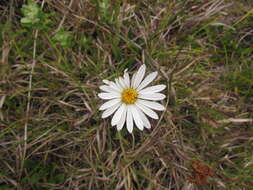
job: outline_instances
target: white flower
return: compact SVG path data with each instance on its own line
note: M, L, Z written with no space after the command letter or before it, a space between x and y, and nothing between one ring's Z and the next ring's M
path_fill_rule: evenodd
M117 126L117 130L121 130L126 122L127 130L131 133L133 130L133 123L135 123L138 129L143 130L145 126L147 128L151 128L151 124L147 118L146 115L154 119L158 119L158 114L152 110L164 111L165 107L164 106L154 101L163 100L166 96L160 93L158 93L167 87L164 85L159 85L148 87L147 86L154 80L158 73L157 72L153 72L148 75L144 78L146 67L145 65L142 65L137 72L133 76L130 82L129 74L125 71L123 77L116 78L115 82L104 80L103 81L106 85L100 86L100 89L105 92L98 94L99 98L109 100L101 106L98 110L103 110L102 118L106 118L114 113L111 122L112 126Z

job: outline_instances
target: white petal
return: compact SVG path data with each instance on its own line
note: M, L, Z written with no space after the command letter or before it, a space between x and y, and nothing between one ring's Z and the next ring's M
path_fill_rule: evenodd
M131 80L131 86L133 89L134 80L135 82L136 73L134 73Z
M116 77L115 82L117 86L120 90L123 90L123 86L119 83L119 78L117 78Z
M99 93L98 96L102 99L106 99L106 100L110 99L119 98L121 97L120 93L112 92L108 93Z
M151 73L145 77L145 78L138 87L137 89L138 91L144 88L153 81L156 77L158 73L157 72L153 72Z
M127 85L122 77L119 77L119 82L120 84L124 89L127 88Z
M109 86L113 88L115 90L120 92L122 89L117 86L116 83L112 82L111 81Z
M115 91L120 92L122 89L120 85L116 84L116 82L114 82L107 80L103 80L104 83L108 85L115 90ZM117 79L116 79L114 80L119 80Z
M131 110L132 115L134 119L134 121L137 127L141 130L143 130L144 126L143 128L143 122L140 116L138 111L137 110L135 106L131 105L132 106L129 106Z
M141 90L140 89L139 94L143 94L154 93L159 92L165 89L167 87L164 85L155 85L157 86L152 86Z
M110 81L108 80L102 80L105 84L109 85Z
M158 119L159 117L158 116L154 111L147 107L139 103L138 100L137 100L135 104L142 110L145 114L154 119Z
M103 80L104 83L108 85L112 88L117 91L121 91L121 90L114 82L107 80Z
M108 109L108 108L113 106L121 101L118 97L117 99L113 99L104 103L99 109L99 110L103 110Z
M113 114L119 107L122 103L120 102L118 103L104 111L102 115L102 118L105 118Z
M139 99L138 101L139 103L148 107L155 110L161 111L165 110L165 107L162 105L156 102L143 100Z
M120 120L121 117L124 110L125 108L126 110L126 105L123 103L115 113L111 121L111 125L113 126L117 124Z
M99 87L102 91L109 92L120 92L120 90L118 89L114 89L113 87L105 85L100 86Z
M139 85L143 79L143 78L145 74L146 67L144 63L139 69L136 74L136 76L133 82L133 88L135 88L136 89Z
M123 110L123 112L121 116L120 120L117 125L117 130L120 131L123 127L126 119L127 107Z
M133 129L133 119L132 114L130 108L130 106L127 106L127 131L128 129L129 133L132 133Z
M125 72L124 75L124 80L127 86L128 89L130 86L130 78L128 72Z
M137 105L136 108L138 111L141 118L143 122L144 127L148 128L149 130L151 127L151 125L149 121L145 115L142 111Z
M142 99L153 100L163 100L166 96L164 94L158 93L152 93L148 94L140 94L139 93L138 98Z
M110 92L113 90L109 87L110 86L105 85L102 85L98 87L103 91Z

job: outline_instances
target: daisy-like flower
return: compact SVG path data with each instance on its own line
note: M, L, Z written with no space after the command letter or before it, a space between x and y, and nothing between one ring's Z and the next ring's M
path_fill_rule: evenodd
M118 131L122 129L125 123L126 123L127 130L131 133L133 130L134 122L138 129L143 130L145 126L145 128L151 128L151 124L147 118L146 115L154 119L159 119L158 114L152 110L164 111L165 107L155 101L163 100L166 96L160 93L158 93L167 87L164 85L158 85L147 87L156 77L158 73L157 72L153 72L148 75L144 78L146 67L144 64L139 69L133 76L131 80L130 79L128 72L124 71L124 76L115 79L115 82L104 80L105 85L100 86L100 88L103 92L98 94L99 98L109 100L101 106L98 110L103 110L102 118L106 118L113 114L114 114L111 121L111 125L114 126L116 125Z

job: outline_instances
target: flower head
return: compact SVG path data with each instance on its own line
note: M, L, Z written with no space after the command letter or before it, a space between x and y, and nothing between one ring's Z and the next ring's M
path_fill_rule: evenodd
M158 114L152 110L164 111L165 107L154 101L163 100L166 96L158 92L162 91L167 87L164 85L158 85L147 87L156 77L158 73L157 72L153 72L148 75L144 78L146 67L144 64L139 69L133 76L131 80L130 79L128 72L125 71L123 77L116 78L115 82L104 80L105 85L100 86L100 88L103 92L98 94L99 98L109 100L103 104L99 109L104 111L101 118L106 118L113 114L114 114L111 121L112 126L117 126L117 130L121 130L126 122L127 130L131 133L133 130L134 122L138 129L143 130L145 126L145 128L151 128L151 124L147 118L146 115L154 119L158 119Z

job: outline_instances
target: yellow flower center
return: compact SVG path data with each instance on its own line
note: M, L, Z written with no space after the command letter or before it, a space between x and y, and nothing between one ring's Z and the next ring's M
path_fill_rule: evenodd
M136 90L131 88L128 88L124 90L123 91L121 95L122 102L126 103L127 104L134 104L136 102L138 95L137 91Z

